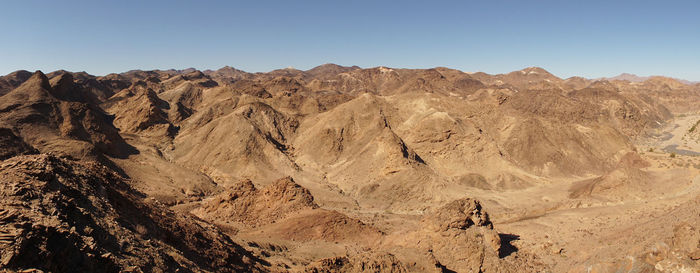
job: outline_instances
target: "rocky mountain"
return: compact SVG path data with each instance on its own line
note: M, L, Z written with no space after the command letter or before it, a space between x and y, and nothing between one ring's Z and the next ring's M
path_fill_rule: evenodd
M55 81L53 87L47 77L42 72L37 71L19 86L0 98L0 127L8 129L30 146L42 152L53 152L67 155L77 158L105 155L116 157L125 157L136 151L127 144L114 126L110 117L98 106L90 103L71 100L71 91L77 91L71 88L70 83L63 82L73 80L69 77Z
M624 268L667 270L698 267L693 245L672 236L694 239L690 226L700 218L692 203L699 192L700 164L691 127L700 117L700 86L664 77L603 79L560 78L539 67L531 67L505 74L467 73L449 68L409 69L383 67L365 68L325 64L305 71L291 68L253 74L229 66L216 70L137 70L100 76L62 70L49 73L18 71L0 78L0 194L4 195L0 215L0 267L4 270L166 272L529 272L583 272L589 267L605 273ZM614 236L637 226L645 228L627 237ZM650 223L655 216L668 220L668 226Z

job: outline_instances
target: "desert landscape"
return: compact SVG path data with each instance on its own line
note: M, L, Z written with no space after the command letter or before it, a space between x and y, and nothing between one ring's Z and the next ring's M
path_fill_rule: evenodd
M610 78L560 78L537 66L502 74L467 72L449 68L411 69L324 64L308 70L289 68L254 74L228 66L215 70L136 70L99 76L84 72L20 70L0 77L0 269L4 272L596 272L700 272L700 84L663 76L642 77L626 74Z

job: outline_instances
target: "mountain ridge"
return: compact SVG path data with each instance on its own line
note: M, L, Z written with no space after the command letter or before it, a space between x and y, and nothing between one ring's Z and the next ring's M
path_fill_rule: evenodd
M292 67L282 69L275 69L265 72L251 72L239 69L229 65L216 69L209 68L201 70L204 74L211 74L220 73L224 70L231 70L243 74L262 74L274 72L276 70L280 72L285 71L290 71L290 68L295 71L310 73L322 68L335 67L346 69L364 69L356 65L345 66L332 63L325 63L302 71ZM633 73L623 72L615 76L609 77L587 78L587 80L626 80L632 82L642 82L654 77L663 77L673 79L687 85L692 85L700 83L700 81L695 81L674 77L662 75L640 76ZM160 71L175 74L185 74L194 71L199 71L198 69L190 67L191 68L177 69L172 68L164 69L155 69L151 70L139 69L134 69L119 73L109 73L101 76L106 76L112 74L125 74L136 73L146 71ZM504 72L492 74L476 71L459 71L468 74L476 74L503 75L514 72L518 72L522 73L531 70L534 72L542 72L551 73L542 67L534 66L530 66L522 69L510 72ZM10 76L14 74L26 72L25 70L19 70L9 73L4 76ZM78 74L94 76L84 71L69 73ZM61 73L70 72L65 70L58 70L52 73ZM0 78L0 91L3 83ZM579 77L584 78L580 76L570 76L572 77ZM397 69L407 69L405 68L394 68ZM369 68L377 68L378 67L367 67ZM445 68L443 67L434 67L437 68Z

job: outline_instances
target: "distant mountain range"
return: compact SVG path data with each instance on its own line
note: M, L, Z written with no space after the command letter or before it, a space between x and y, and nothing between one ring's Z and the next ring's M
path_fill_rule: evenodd
M648 76L644 77L633 74L627 73L623 73L616 76L607 78L603 77L604 78L600 78L597 80L624 80L632 82L643 82L655 76ZM682 79L672 78L682 83L687 84L691 84L700 83L700 82L695 81L695 82Z

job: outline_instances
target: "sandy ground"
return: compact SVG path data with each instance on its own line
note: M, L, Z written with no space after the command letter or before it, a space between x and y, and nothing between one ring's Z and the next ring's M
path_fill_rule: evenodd
M690 128L700 120L700 115L685 115L674 118L672 122L654 132L652 137L644 140L640 141L642 145L655 150L661 149L665 152L686 155L700 156L700 139L695 139L690 133Z

